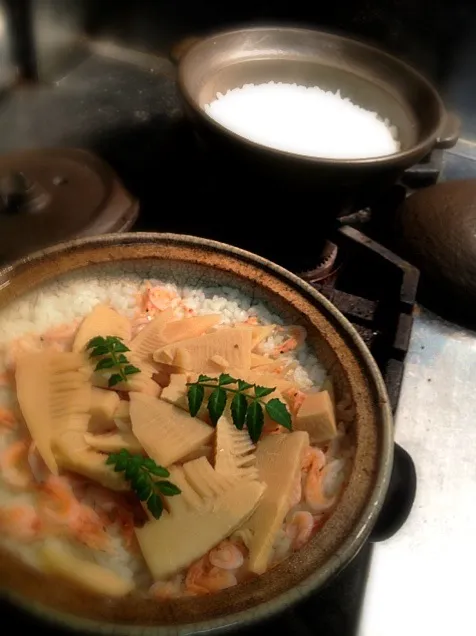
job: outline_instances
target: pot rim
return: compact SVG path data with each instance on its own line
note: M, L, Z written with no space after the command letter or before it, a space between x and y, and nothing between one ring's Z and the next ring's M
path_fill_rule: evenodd
M357 39L318 29L312 29L296 26L262 25L262 26L235 28L216 31L196 40L185 52L178 62L177 82L181 93L189 107L210 127L220 133L230 137L235 141L262 153L322 167L334 168L339 167L372 167L376 165L385 167L394 163L406 162L425 155L435 146L439 133L443 129L448 115L443 102L435 86L422 74L410 65L380 48ZM249 139L234 132L214 119L201 107L193 96L184 77L184 69L186 64L202 46L217 38L243 33L252 33L257 31L276 32L283 31L301 33L311 33L339 41L351 43L397 65L408 75L412 75L432 96L438 110L438 122L428 134L420 141L408 149L387 155L357 159L343 159L323 158L304 155L284 150L272 148Z
M109 234L72 240L58 244L17 260L0 269L0 289L14 272L34 265L46 257L67 251L109 242L113 244L133 244L163 242L207 247L215 251L235 255L289 282L318 306L329 319L338 325L351 341L365 366L365 374L372 381L378 401L381 423L381 457L368 502L362 511L352 533L322 567L296 585L271 599L251 608L221 617L207 619L199 623L179 625L137 625L113 623L84 618L45 606L38 602L26 599L5 589L5 596L16 605L44 621L75 631L122 636L184 636L198 633L204 630L210 633L224 633L236 628L248 626L266 618L271 618L309 595L340 572L356 555L367 539L382 507L389 484L393 462L393 420L389 401L384 381L373 357L358 333L352 325L334 305L308 283L295 274L265 258L240 248L210 239L174 233L131 232L122 234Z

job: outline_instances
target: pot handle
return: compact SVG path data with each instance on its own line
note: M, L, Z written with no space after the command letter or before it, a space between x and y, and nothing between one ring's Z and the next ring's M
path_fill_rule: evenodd
M196 36L189 36L182 39L178 42L174 44L170 51L169 56L172 62L178 65L182 58L188 51L192 46L199 42L203 38Z
M389 486L385 500L377 521L368 539L372 542L377 542L385 540L393 536L405 523L410 513L415 499L417 479L415 466L413 461L409 454L400 445L394 444L394 456L392 472Z
M458 116L453 113L445 113L442 124L436 139L434 148L439 149L448 149L453 147L457 142L459 137L461 122Z

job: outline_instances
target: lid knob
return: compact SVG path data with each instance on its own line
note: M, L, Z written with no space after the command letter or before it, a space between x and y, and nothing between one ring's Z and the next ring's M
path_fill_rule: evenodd
M0 176L0 214L11 215L15 215L23 213L36 213L41 211L49 202L49 196L43 188L36 182L30 181L23 172L12 171Z

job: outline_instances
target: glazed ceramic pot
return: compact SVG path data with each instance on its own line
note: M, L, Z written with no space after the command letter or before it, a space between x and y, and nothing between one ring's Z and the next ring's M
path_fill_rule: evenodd
M130 269L146 278L168 279L192 287L231 286L265 303L285 320L306 327L310 346L332 377L337 402L343 398L350 400L353 415L351 427L356 449L352 471L333 513L305 547L260 577L214 595L162 601L133 597L118 600L94 596L39 574L5 553L0 557L0 583L8 599L42 618L77 630L108 634L147 635L188 634L206 631L220 632L237 625L242 626L275 614L323 586L354 557L369 536L384 502L392 470L393 446L392 418L384 383L373 358L355 330L331 303L301 279L277 265L243 250L200 238L168 234L134 233L85 239L59 245L20 261L0 271L0 309L29 291L73 273L86 273L100 279L109 268L117 266L124 271Z

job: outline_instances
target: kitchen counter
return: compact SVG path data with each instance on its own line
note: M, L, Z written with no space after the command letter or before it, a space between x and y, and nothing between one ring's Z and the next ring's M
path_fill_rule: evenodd
M418 476L418 488L414 507L406 523L396 536L374 548L359 633L363 636L380 636L469 634L474 623L472 572L476 563L476 425L474 419L476 408L476 334L445 321L425 310L420 310L415 319L396 421L396 441L409 452L415 463Z

